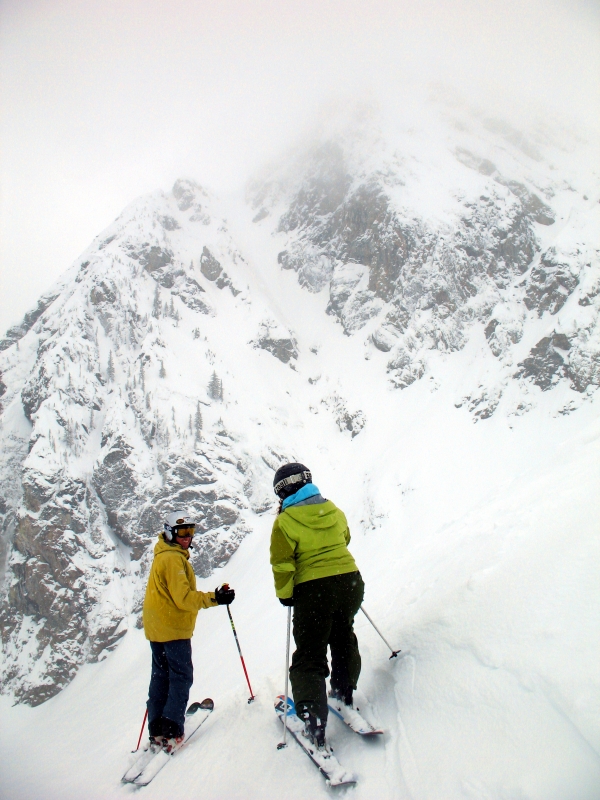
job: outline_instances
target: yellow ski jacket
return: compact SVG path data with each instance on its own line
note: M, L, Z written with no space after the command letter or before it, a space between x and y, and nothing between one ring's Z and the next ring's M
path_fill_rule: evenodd
M154 557L149 576L143 607L143 622L146 638L151 641L162 642L192 638L198 611L203 608L208 608L217 605L214 592L205 593L196 590L196 581L194 572L189 560L189 552L176 544L168 544L164 539L164 535L160 534L154 549Z

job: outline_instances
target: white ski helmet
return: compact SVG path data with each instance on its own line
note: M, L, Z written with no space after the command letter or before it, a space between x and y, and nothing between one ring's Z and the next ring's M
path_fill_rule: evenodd
M164 524L164 529L165 537L168 541L172 541L178 530L182 528L187 528L191 527L195 528L196 524L195 518L186 511L179 510L171 513L168 515Z

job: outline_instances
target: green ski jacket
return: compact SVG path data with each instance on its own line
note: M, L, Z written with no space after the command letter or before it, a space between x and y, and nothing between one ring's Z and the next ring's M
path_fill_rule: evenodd
M277 516L272 529L270 552L270 561L273 571L276 595L283 599L291 597L295 585L312 580L357 571L356 563L347 548L351 538L345 514L332 502L328 500L323 503L290 506Z

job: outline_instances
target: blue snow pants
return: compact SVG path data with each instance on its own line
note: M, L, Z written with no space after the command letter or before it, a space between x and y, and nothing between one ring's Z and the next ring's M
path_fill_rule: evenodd
M152 668L148 699L147 703L149 724L162 717L175 722L181 729L183 733L185 715L191 686L193 682L193 672L191 639L183 639L164 642L150 642L152 653Z

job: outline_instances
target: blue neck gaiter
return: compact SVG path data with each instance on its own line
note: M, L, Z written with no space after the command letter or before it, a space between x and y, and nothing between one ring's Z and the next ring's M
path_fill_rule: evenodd
M283 501L282 510L284 510L288 507L302 501L317 495L320 494L319 489L312 483L307 483L295 493L289 496Z

